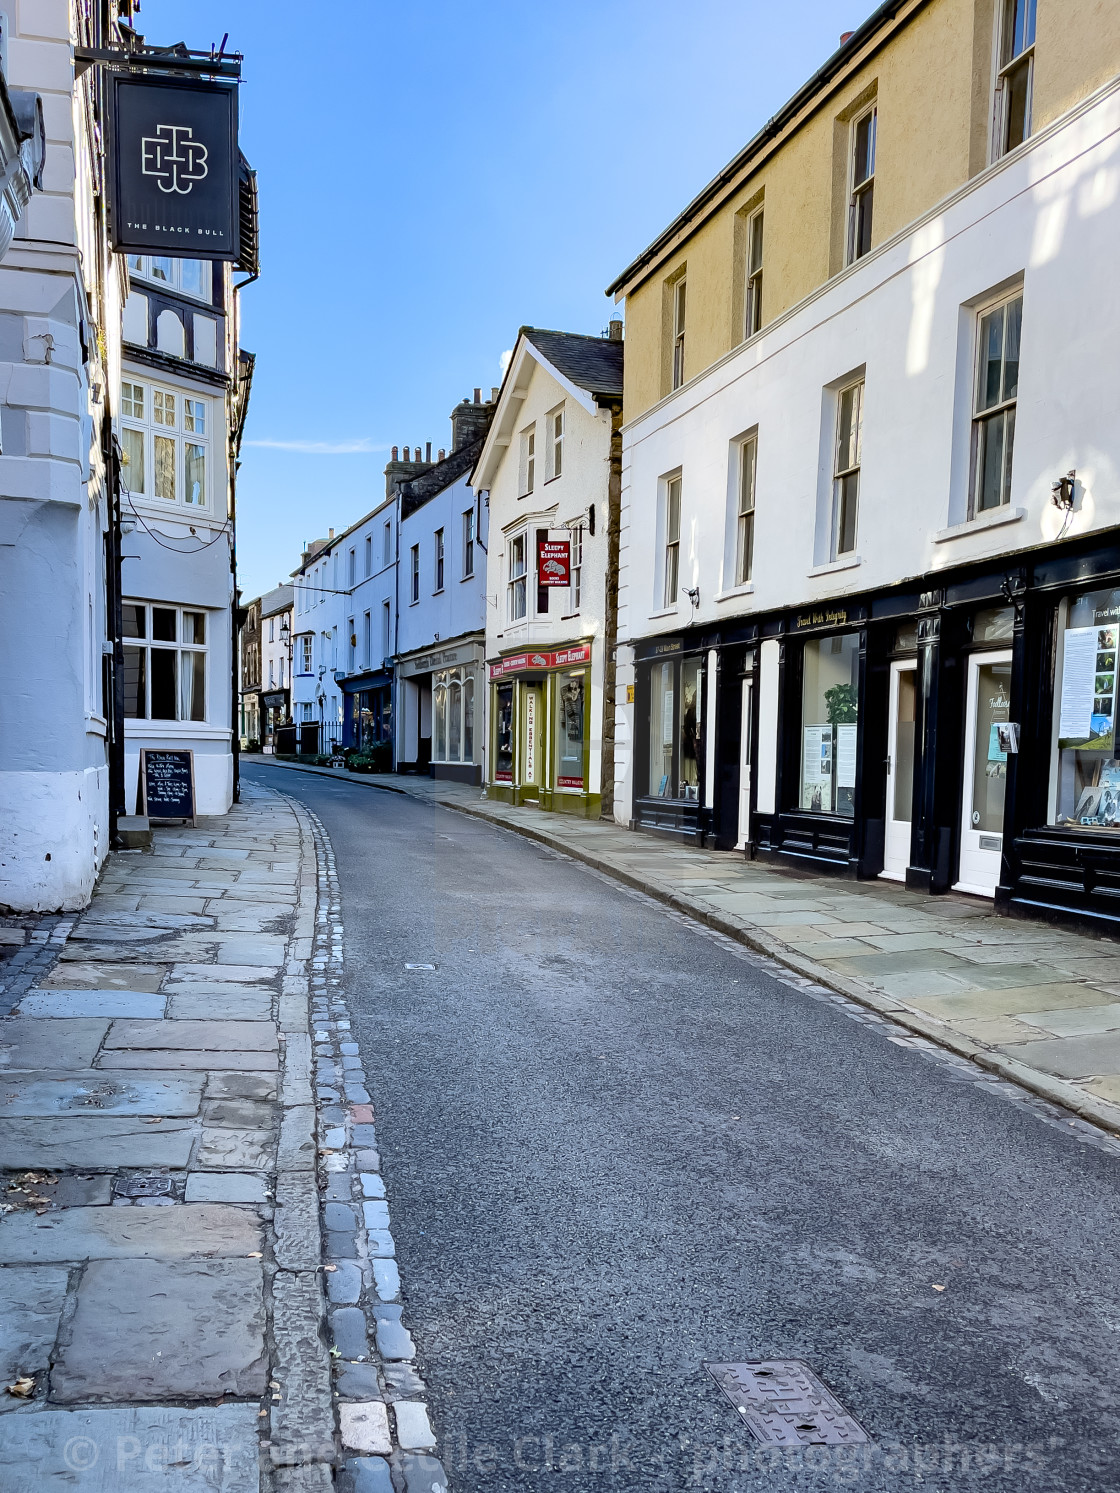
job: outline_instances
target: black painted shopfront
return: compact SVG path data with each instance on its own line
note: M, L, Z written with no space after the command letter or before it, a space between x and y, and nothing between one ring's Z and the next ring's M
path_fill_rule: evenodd
M913 584L636 644L634 827L763 859L866 878L884 875L931 893L956 890L989 897L1008 912L1120 926L1120 741L1115 730L1120 632L1120 545L1097 536L943 572Z

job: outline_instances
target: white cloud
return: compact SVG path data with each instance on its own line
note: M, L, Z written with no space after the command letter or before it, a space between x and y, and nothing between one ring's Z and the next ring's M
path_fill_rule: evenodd
M332 442L326 441L260 439L247 440L243 444L253 447L273 449L304 454L331 455L374 453L387 451L389 446L376 444L371 438L357 438Z
M508 349L502 352L500 360L500 365L502 378L504 378L512 358L513 349Z

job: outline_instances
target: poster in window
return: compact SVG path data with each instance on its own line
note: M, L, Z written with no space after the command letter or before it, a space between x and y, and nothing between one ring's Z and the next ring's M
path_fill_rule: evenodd
M1115 687L1115 647L1101 646L1102 642L1115 641L1115 629L1093 627L1069 628L1064 633L1062 679L1059 724L1059 746L1089 750L1110 750L1113 744ZM1099 668L1099 661L1112 662L1112 668Z
M803 756L801 808L815 812L830 812L832 805L832 772L833 728L829 725L811 725L803 728Z
M836 784L838 789L854 789L856 780L856 752L858 724L839 724L836 728Z

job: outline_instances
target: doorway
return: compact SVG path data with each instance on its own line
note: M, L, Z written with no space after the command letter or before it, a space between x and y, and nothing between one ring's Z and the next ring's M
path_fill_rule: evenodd
M910 861L916 725L916 660L900 660L891 663L888 727L888 744L883 877L903 881Z
M971 655L968 666L962 823L959 876L955 889L991 898L1000 880L1001 869L1007 762L998 738L997 725L1009 721L1012 653L1007 651Z
M735 846L736 850L746 850L750 839L750 811L752 768L752 745L751 736L753 693L753 678L745 678L742 682L742 709L740 735L738 836Z

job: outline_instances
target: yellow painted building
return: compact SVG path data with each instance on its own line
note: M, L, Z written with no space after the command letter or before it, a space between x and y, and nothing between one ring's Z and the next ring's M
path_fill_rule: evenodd
M1120 71L1120 0L887 0L607 290L626 305L625 419L632 421L840 273L863 252L882 244Z

